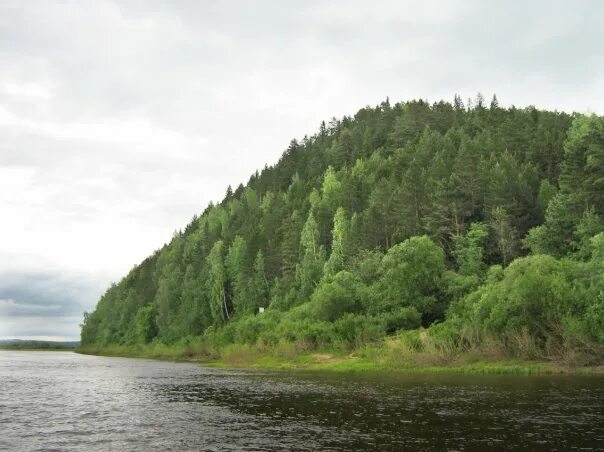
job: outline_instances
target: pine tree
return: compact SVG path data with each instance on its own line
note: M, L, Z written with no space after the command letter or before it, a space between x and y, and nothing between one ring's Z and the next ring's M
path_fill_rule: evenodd
M496 94L494 94L490 104L490 108L491 110L495 110L499 108L499 105L498 100Z
M262 252L258 251L254 264L252 285L253 291L253 296L252 296L254 305L253 308L262 307L266 307L268 299L269 289L269 284L266 277L264 257Z
M281 274L284 278L289 279L293 278L298 260L298 252L300 236L299 230L297 224L299 221L299 215L297 211L295 211L290 215L285 217L282 225L280 229L280 234L282 238L280 249L281 265Z
M249 295L248 258L246 241L241 236L237 236L230 247L226 259L226 264L227 276L232 288L232 304L235 313L242 313L251 309L249 305L251 301Z

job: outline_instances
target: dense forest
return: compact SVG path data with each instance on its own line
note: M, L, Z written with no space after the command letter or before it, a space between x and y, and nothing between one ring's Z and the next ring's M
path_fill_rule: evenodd
M245 186L229 188L220 204L211 204L171 240L106 291L91 314L85 313L81 336L82 345L185 344L196 341L218 346L229 344L273 345L288 342L308 351L320 347L354 348L410 331L417 349L428 346L461 351L495 344L511 356L542 358L580 352L600 357L604 338L604 117L500 106L495 95L489 103L480 95L464 103L457 95L453 103L413 101L362 108L355 115L322 123L317 134L292 141L277 163L253 174Z

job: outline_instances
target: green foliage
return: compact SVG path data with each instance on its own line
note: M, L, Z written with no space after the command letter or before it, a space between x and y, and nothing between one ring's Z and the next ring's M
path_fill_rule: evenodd
M224 265L223 252L224 245L222 241L217 241L212 248L207 258L208 274L208 291L210 295L210 306L213 319L215 323L219 323L228 320L230 316L228 307L226 290L225 286L227 282L227 273Z
M539 190L538 197L537 202L538 200L538 206L541 212L545 213L550 201L555 197L557 193L557 189L547 180L542 180Z
M537 348L551 353L566 345L577 346L572 341L602 342L602 328L604 318L602 308L603 268L599 256L601 235L595 238L592 259L587 263L544 255L536 255L517 259L503 271L491 272L485 283L450 308L448 322L458 325L457 330L465 330L508 339L526 334Z
M422 316L415 307L401 307L388 312L380 313L377 317L382 322L384 331L385 333L390 334L394 333L399 330L410 330L420 328L422 321Z
M604 118L593 115L589 116L578 115L574 120L568 131L564 146L565 158L561 165L561 170L559 180L560 192L549 201L545 216L545 223L529 233L525 241L526 246L534 253L544 253L559 257L578 251L592 235L602 230L597 218L604 215Z
M341 271L332 278L328 278L324 279L314 292L312 298L312 302L316 307L318 319L332 322L338 319L346 313L360 312L362 308L363 285L352 273L345 271Z
M324 274L328 276L333 275L344 268L347 258L345 254L345 248L349 235L349 228L344 209L340 207L336 212L334 219L334 223L332 235L332 248L330 256L325 265Z
M135 319L135 328L138 341L142 343L147 343L151 342L158 332L157 324L156 323L157 311L155 305L149 305L140 309L137 313Z
M247 185L228 190L222 202L210 205L165 245L105 292L93 312L84 316L81 337L83 346L129 346L164 347L173 344L206 343L216 347L291 344L304 350L328 344L355 347L402 330L426 327L438 350L450 350L491 334L507 343L517 334L541 350L556 342L576 349L604 341L603 233L604 229L604 118L501 106L495 98L488 109L482 100L474 109L456 97L453 105L445 102L430 104L422 100L363 108L353 116L321 124L318 134L292 141L276 164L252 175Z
M383 253L377 250L360 250L356 256L353 263L353 273L358 276L363 283L367 285L371 284L376 281L380 274L381 264L382 266Z
M444 253L430 238L424 236L412 238L390 248L382 260L379 279L372 288L373 300L367 311L372 313L389 312L396 311L404 307L411 307L421 314L424 323L428 324L437 319L442 318L444 311L443 295L444 283L443 277L445 272Z
M250 302L254 310L259 307L266 307L268 302L268 298L270 287L266 276L265 261L262 251L258 251L253 268L253 276L251 282Z
M250 283L248 273L249 266L246 241L241 236L237 236L231 245L225 260L228 280L231 282L231 299L234 311L239 313L254 310L250 303L251 296L250 289Z
M300 263L297 267L296 275L300 285L300 297L302 298L310 296L315 287L322 277L325 260L325 250L319 241L319 234L318 225L311 211L302 231L300 243L302 250L301 252L302 256Z
M503 333L507 331L525 331L533 335L545 336L560 327L566 315L576 315L583 294L573 287L573 278L572 265L566 262L558 261L550 256L538 255L519 259L504 270L504 278L498 282L487 284L468 296L467 301L472 307L471 323L479 328L497 333Z
M505 267L518 253L518 247L517 232L512 223L512 219L505 209L501 207L497 207L492 212L489 224L494 236L497 250L503 264Z
M481 276L484 270L484 244L488 234L487 227L481 223L472 223L469 229L465 235L457 235L453 237L455 248L453 253L457 261L459 274L467 276Z

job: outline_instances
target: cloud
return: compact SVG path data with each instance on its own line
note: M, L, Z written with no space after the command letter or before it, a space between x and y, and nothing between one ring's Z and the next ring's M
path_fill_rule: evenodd
M105 282L85 274L67 274L63 272L39 270L13 271L3 269L0 281L0 337L17 337L60 336L75 339L78 335L77 325L81 320L83 312L92 308L99 293L106 288Z
M76 2L7 0L0 3L0 261L0 287L4 287L2 324L4 329L30 318L33 330L58 336L77 329L76 317L84 305L91 307L104 289L161 245L211 201L220 200L227 186L245 182L255 170L276 161L291 139L313 133L323 119L355 113L362 105L377 104L388 96L392 101L423 97L430 100L451 99L456 92L465 97L496 92L502 105L535 105L556 110L604 112L604 32L600 24L604 3L594 0L572 2L540 0L528 3L467 1L348 1L291 3L273 0L260 2L126 1L101 0ZM63 319L52 328L44 328L43 318Z
M94 299L90 289L91 282L79 278L67 277L61 274L34 272L22 273L4 274L0 286L0 315L17 316L28 316L36 312L42 312L47 316L63 316L73 314L80 314L84 306Z

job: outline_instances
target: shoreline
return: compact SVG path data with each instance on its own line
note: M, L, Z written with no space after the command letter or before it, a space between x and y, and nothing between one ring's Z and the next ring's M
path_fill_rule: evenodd
M81 347L73 350L75 353L96 356L119 357L175 362L184 362L195 363L209 368L290 371L324 371L329 372L402 374L415 373L432 374L443 373L459 374L526 375L604 375L604 365L584 366L570 366L563 363L540 361L526 361L514 359L491 360L474 358L465 356L444 364L404 362L395 365L331 350L321 350L299 353L294 356L286 357L271 353L260 353L262 354L228 352L220 356L210 356L194 353L186 347L177 348L139 349L128 347Z

